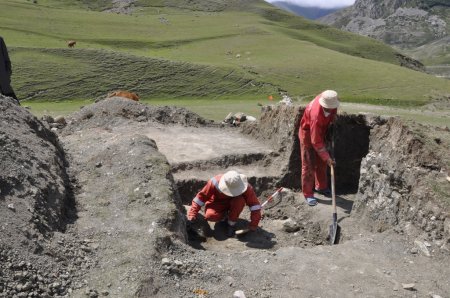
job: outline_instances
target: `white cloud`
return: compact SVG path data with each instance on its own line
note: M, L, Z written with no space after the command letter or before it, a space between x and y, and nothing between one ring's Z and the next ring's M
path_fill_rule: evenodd
M330 8L349 6L354 4L355 0L265 0L268 2L284 1L292 3L303 6L313 7Z

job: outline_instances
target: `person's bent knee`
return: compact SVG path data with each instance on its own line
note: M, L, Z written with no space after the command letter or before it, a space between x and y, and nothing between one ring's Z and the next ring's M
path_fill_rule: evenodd
M207 213L205 214L205 218L207 221L214 222L218 222L222 220L223 219L223 215L222 214L212 213Z

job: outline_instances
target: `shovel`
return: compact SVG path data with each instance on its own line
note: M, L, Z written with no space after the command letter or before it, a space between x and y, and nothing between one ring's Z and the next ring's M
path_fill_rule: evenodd
M335 166L331 165L331 181L332 197L333 217L333 221L329 229L329 234L330 244L332 245L337 243L338 239L338 231L340 228L337 223L337 210L336 206L335 189L335 180L334 167Z

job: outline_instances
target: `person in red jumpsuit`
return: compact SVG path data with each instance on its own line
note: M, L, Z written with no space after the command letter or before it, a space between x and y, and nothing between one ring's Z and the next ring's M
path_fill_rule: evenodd
M335 118L339 104L338 94L332 90L326 90L320 94L311 102L306 107L301 122L299 132L302 166L302 173L301 177L302 187L302 191L306 201L311 206L317 205L317 200L314 196L314 190L327 196L331 194L328 186L327 173L327 166L335 165L335 161L331 158L329 153L326 148L325 139L326 133L328 128Z
M233 237L235 234L235 226L241 212L246 204L250 209L250 219L249 230L254 232L257 228L261 217L261 205L254 191L252 186L248 184L246 176L235 171L229 171L224 174L212 177L192 201L191 207L188 213L188 224L195 221L200 210L204 205L205 209L204 215L206 220L213 222L226 221L227 228L226 232L228 237Z

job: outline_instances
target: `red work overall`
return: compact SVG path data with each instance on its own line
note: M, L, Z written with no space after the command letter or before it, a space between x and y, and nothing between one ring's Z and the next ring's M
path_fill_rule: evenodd
M307 105L302 118L299 132L302 166L302 191L306 199L307 198L314 197L314 185L316 189L328 189L327 172L327 161L330 157L330 156L326 149L325 140L327 129L334 119L338 109L332 109L328 117L326 117L323 109L319 102L320 94L314 100Z
M251 229L257 229L261 216L261 205L251 185L249 185L244 193L238 196L234 197L227 196L219 190L218 184L222 175L217 175L209 180L202 190L197 194L193 201L190 209L188 213L188 218L191 220L195 219L202 206L205 206L205 219L209 221L216 222L225 218L228 211L228 222L236 223L245 205L249 206L251 212L250 217L251 221L249 227Z

